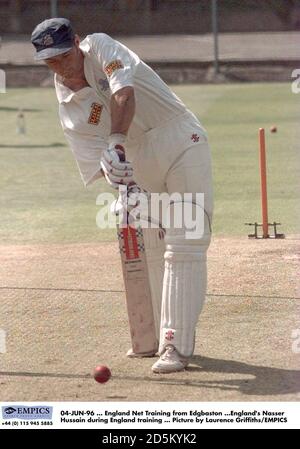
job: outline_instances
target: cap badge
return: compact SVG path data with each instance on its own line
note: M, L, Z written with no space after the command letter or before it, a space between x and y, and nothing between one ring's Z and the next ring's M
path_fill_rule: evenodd
M48 34L44 36L43 41L43 45L48 46L52 45L54 42L53 37L49 34Z

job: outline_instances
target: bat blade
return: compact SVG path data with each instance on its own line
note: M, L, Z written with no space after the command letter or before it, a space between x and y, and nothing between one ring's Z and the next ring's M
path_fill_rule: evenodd
M133 352L137 354L148 352L156 352L157 348L157 340L155 332L155 325L152 304L151 293L143 234L142 227L132 227L128 225L124 227L117 225L117 230L126 295L126 301L130 332Z

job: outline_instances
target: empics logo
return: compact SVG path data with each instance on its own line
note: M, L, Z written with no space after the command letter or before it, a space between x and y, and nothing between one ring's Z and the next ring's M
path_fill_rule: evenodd
M5 419L47 419L51 420L52 418L53 407L45 406L31 406L16 405L12 406L2 406L2 418Z
M11 407L7 407L6 409L5 407L5 413L10 415L11 414L17 411L16 410L16 409Z

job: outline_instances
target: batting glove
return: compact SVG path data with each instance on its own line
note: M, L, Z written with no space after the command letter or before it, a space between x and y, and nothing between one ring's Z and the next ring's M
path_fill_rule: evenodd
M102 170L107 181L113 188L118 189L120 184L130 185L134 183L133 178L133 169L131 163L125 159L125 150L123 145L125 141L125 135L121 134L112 134L109 138L109 147L103 152L100 163Z

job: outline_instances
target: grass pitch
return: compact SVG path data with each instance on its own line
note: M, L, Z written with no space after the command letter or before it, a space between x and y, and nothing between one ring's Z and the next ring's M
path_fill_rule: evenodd
M282 231L289 233L298 233L299 213L299 189L298 185L300 162L298 151L300 110L298 95L292 94L290 84L254 84L173 86L175 91L198 117L208 131L213 155L215 203L214 228L215 235L246 235L248 231L243 222L261 221L258 149L258 127L266 127L266 134L268 175L269 220L283 222ZM99 209L95 202L98 194L109 189L104 181L100 181L87 189L83 186L77 170L76 164L66 143L59 122L54 89L39 89L10 89L7 94L1 96L0 116L1 212L0 241L4 243L43 243L108 241L116 239L114 230L99 230L96 225L96 215ZM25 136L16 134L16 118L19 107L24 109L27 132ZM270 133L269 129L274 124L278 127L278 133Z
M187 371L167 375L151 373L151 366L157 358L128 359L125 354L131 345L124 296L122 274L117 244L112 242L78 244L8 245L0 247L0 277L10 288L0 288L0 325L7 333L7 352L0 355L0 401L184 401L300 401L300 387L299 353L292 350L298 343L291 338L299 326L299 300L296 296L298 261L294 239L250 241L243 237L214 237L209 250L208 265L208 296L197 327L195 352ZM112 370L112 379L104 385L97 384L90 374L97 364L105 364Z
M292 336L298 328L299 304L297 274L299 259L297 252L297 232L299 161L297 150L299 139L299 98L292 94L288 84L241 84L214 86L178 86L173 89L199 117L209 133L213 156L215 203L214 233L208 259L208 291L206 303L197 328L195 354L187 371L166 376L151 374L152 359L130 360L125 355L130 343L119 254L114 230L100 231L96 226L96 196L109 187L102 181L85 190L59 125L55 95L52 89L15 89L1 96L0 116L1 206L0 244L0 326L7 334L7 352L0 354L0 401L153 401L156 397L161 401L298 401L300 396L299 354L294 352ZM282 221L286 240L248 240L244 222L260 220L258 157L258 127L266 127L270 220ZM113 378L105 385L96 384L90 374L93 367L99 363L108 365L112 369ZM16 118L19 107L25 110L27 132L25 136L16 134ZM270 134L269 127L277 124L278 133Z

